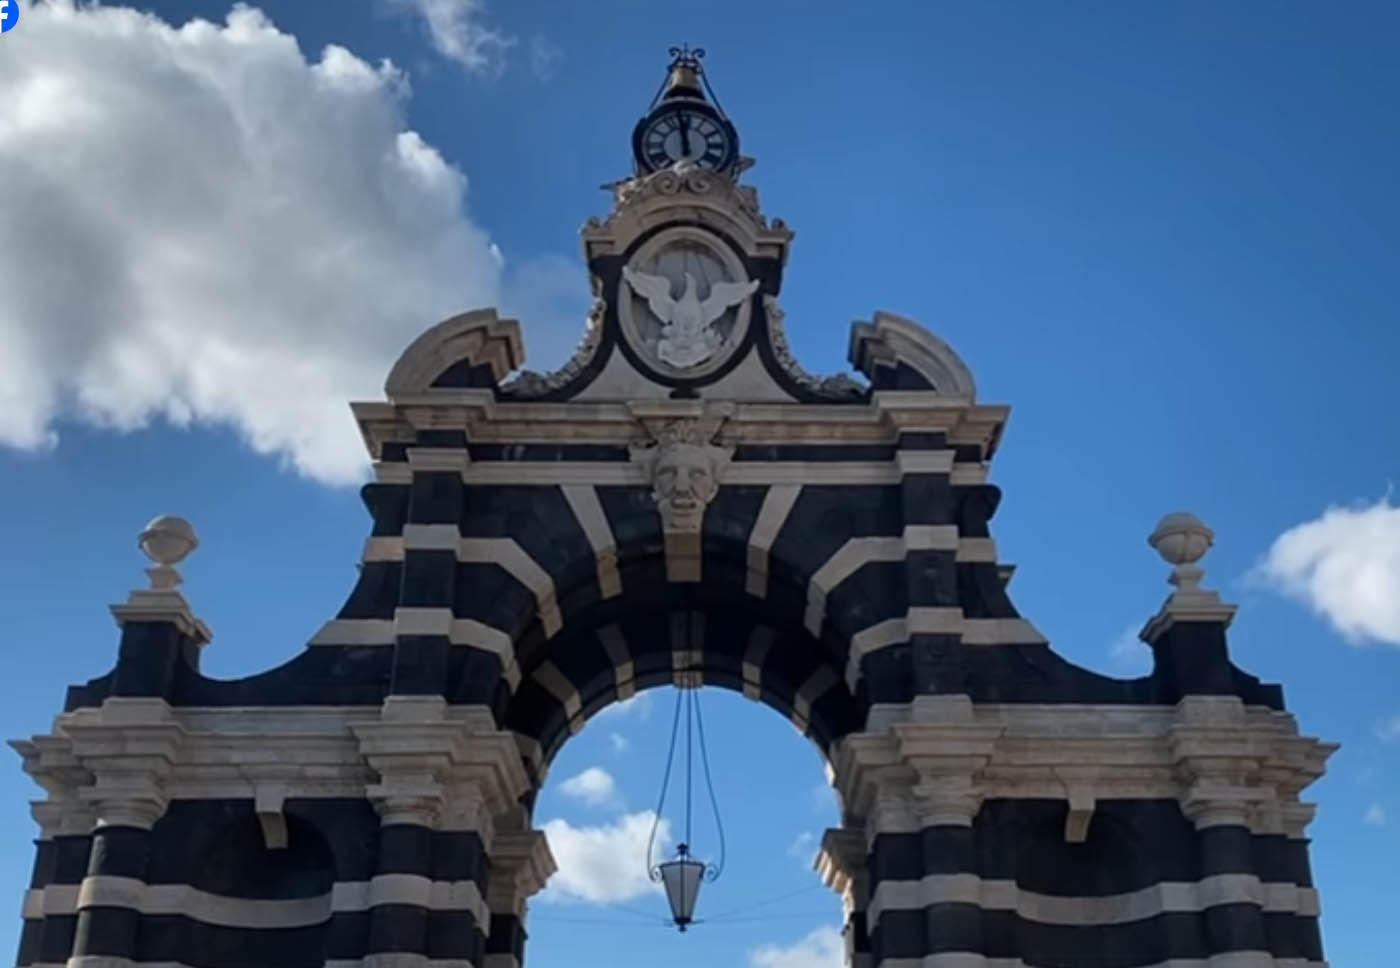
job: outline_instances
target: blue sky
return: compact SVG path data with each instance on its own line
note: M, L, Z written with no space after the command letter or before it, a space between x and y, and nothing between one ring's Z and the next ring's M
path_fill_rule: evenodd
M142 579L134 535L157 512L189 516L203 541L186 568L188 597L216 634L205 661L214 675L248 674L292 656L348 593L368 523L352 484L364 471L345 399L376 397L391 360L420 330L461 309L496 303L520 315L532 367L561 363L578 337L588 296L575 233L608 203L598 185L627 173L630 128L659 83L666 47L684 41L707 46L710 77L758 166L745 177L797 234L782 296L792 346L812 371L842 368L848 323L881 307L914 317L948 340L972 366L982 399L1014 407L992 475L1006 496L993 526L1019 608L1069 657L1104 672L1137 673L1146 654L1130 637L1166 595L1166 569L1143 540L1161 513L1190 508L1217 531L1205 581L1242 606L1230 638L1237 663L1284 688L1305 732L1344 744L1309 797L1322 805L1311 831L1329 959L1345 968L1389 968L1397 890L1378 858L1400 850L1400 514L1390 493L1400 465L1392 383L1399 355L1400 135L1400 8L1384 3L835 3L783 4L421 0L325 5L282 1L229 15L227 3L153 3L148 13L27 6L0 46L0 519L13 551L0 562L0 613L12 662L0 732L17 737L45 729L67 685L107 670L118 639L106 609ZM701 902L717 913L813 885L801 840L835 820L816 754L781 718L732 694L706 692L731 865ZM598 962L821 966L838 904L819 889L682 938L556 888L533 909L530 956L540 965L592 950ZM669 693L594 722L561 752L538 815L602 839L651 806L664 752ZM17 904L30 857L29 785L14 764L0 775L0 892ZM18 930L0 918L0 949ZM646 894L622 903L661 910Z

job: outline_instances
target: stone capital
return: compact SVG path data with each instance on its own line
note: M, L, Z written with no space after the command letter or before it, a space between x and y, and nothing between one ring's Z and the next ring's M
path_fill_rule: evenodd
M814 866L825 885L841 895L845 920L849 922L855 912L864 911L869 902L870 884L868 865L868 845L866 831L850 827L829 828L824 832Z
M852 735L843 740L834 758L837 786L850 813L867 818L872 833L913 829L934 824L971 824L986 794L981 776L993 757L1004 728L997 724L977 722L970 699L965 696L920 697L911 707L911 718L892 722L880 731Z
M913 788L915 808L922 827L947 825L970 826L981 807L986 792L974 779L971 773L947 773L923 777Z
M35 801L31 803L31 814L41 830L41 840L61 836L86 835L96 826L97 816L91 803L76 799L52 799L45 801Z
M847 894L865 875L868 862L866 842L862 832L850 827L827 828L823 835L814 865L825 885L842 894Z
M488 839L492 831L491 819L509 808L529 786L518 748L508 732L486 729L477 717L452 718L442 698L390 697L378 722L351 725L364 759L380 780L367 788L367 795L375 802L384 823L412 823L427 826L478 830Z
M497 834L491 849L492 870L488 895L488 902L492 913L523 915L528 899L540 890L558 867L543 831L531 829L508 831Z
M1272 796L1272 792L1258 787L1203 783L1194 785L1185 792L1182 801L1182 812L1191 820L1198 830L1214 826L1236 825L1247 826L1251 817L1263 802Z
M163 700L110 698L100 708L80 710L60 720L58 729L71 743L72 755L92 777L92 782L77 789L78 799L92 807L97 827L119 825L149 829L164 814L169 800L165 787L186 739L186 730L174 720L170 707Z
M121 826L150 830L164 814L168 806L169 799L158 785L146 784L110 789L93 788L83 791L84 800L90 804L96 819L96 827Z

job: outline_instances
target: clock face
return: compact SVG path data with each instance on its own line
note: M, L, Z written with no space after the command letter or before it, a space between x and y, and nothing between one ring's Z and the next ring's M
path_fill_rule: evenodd
M723 168L731 159L733 150L732 139L725 125L708 114L679 108L661 115L652 121L643 132L641 143L645 161L654 171L682 161L692 162L713 171Z

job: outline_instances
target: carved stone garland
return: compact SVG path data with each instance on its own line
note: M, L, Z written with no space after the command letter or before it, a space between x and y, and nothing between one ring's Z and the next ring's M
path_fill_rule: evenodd
M547 374L524 368L513 378L501 385L500 389L503 394L520 398L539 397L564 387L581 373L591 361L601 342L603 320L606 310L606 301L600 297L595 297L588 312L583 338L572 356L562 367Z
M835 398L847 398L857 396L865 392L866 387L845 373L822 376L813 375L802 367L793 354L787 341L784 325L785 314L774 295L766 293L763 297L770 337L776 360L794 381L818 394Z

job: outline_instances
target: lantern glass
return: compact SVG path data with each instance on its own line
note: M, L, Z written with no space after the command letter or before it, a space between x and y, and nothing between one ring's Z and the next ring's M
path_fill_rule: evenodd
M658 865L675 923L683 929L691 923L700 885L705 868L703 863L682 853L678 859Z

